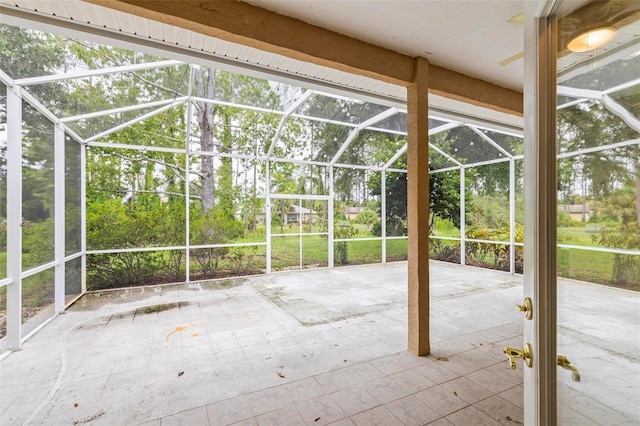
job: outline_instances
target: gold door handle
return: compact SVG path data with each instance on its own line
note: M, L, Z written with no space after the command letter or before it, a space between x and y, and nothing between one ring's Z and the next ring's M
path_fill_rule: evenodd
M533 316L532 302L530 298L526 297L523 302L523 305L516 305L516 307L519 311L523 313L526 319L531 320Z
M509 360L509 364L511 369L516 369L516 359L522 359L527 367L532 367L533 363L533 356L530 343L526 343L523 348L515 348L507 346L502 350L507 356Z
M580 374L577 368L571 365L570 366L570 362L566 356L562 355L558 355L557 358L557 365L572 372L571 375L572 380L576 382L580 382Z

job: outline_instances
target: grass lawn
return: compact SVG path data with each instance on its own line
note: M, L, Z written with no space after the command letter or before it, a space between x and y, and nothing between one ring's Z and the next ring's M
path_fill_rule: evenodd
M558 276L626 288L640 291L640 281L636 278L627 278L626 282L619 276L614 276L614 255L609 253L575 249L558 248ZM572 245L590 247L605 247L594 242L593 237L599 234L586 232L584 227L557 227L557 234L558 244ZM446 221L436 221L435 236L459 237L459 230L453 227ZM440 241L440 244L446 245L446 241Z
M39 273L22 281L23 305L26 307L35 309L45 306L49 303L49 299L53 301L53 280L54 275L53 268ZM6 260L6 252L0 252L0 278L5 278L7 269ZM22 257L23 269L30 269L31 264L28 253L24 253ZM2 296L0 296L0 312L4 312L6 308L4 304L5 303L6 287L2 287Z
M382 262L382 240L369 240L367 241L349 241L335 244L334 259L336 266L357 264L378 263ZM272 268L276 271L300 267L300 256L299 235L275 237L272 238ZM328 239L323 236L302 236L302 258L303 268L324 267L328 266ZM407 245L406 240L387 240L387 260L405 260L407 256ZM346 248L346 257L341 257L343 248Z
M22 322L25 323L38 314L40 311L54 303L54 276L53 267L23 280L22 281ZM7 301L6 296L6 285L0 288L0 338L6 334L6 305ZM6 258L6 253L2 256Z
M576 245L585 246L591 246L602 247L602 246L592 241L593 237L599 235L596 233L587 233L584 227L557 227L557 238L558 244Z
M640 280L632 275L628 277L614 276L614 264L615 258L613 254L583 250L558 248L558 276L615 286L640 291ZM259 272L266 270L266 246L236 247L222 250L217 255L216 276L225 276ZM274 271L300 268L300 228L295 224L283 226L282 232L286 236L272 237L272 268ZM357 264L378 263L382 262L382 242L378 240L350 241L334 244L334 258L336 266ZM23 302L26 309L35 311L53 301L53 269L23 280ZM302 242L302 268L328 267L328 239L326 235L304 235L310 232L324 232L318 225L311 228L303 227ZM593 233L587 233L583 227L560 227L558 231L558 242L562 244L579 245L592 247L597 245L592 240ZM386 240L387 261L402 260L407 259L407 239ZM266 242L264 225L236 243ZM202 264L192 255L191 263L192 279L202 279ZM367 225L354 225L358 232L353 238L373 237ZM445 224L437 235L457 236L458 230ZM1 288L0 293L0 315L6 310L6 288ZM6 252L0 252L0 271L6 271ZM184 275L185 266L183 258L179 274ZM25 254L22 261L28 263L29 254ZM638 257L629 255L628 259L634 262ZM457 243L440 241L446 245L457 245ZM139 285L147 282L132 282L128 285ZM162 271L158 271L156 279L162 278ZM275 232L281 232L278 226L271 229ZM30 315L27 311L24 315Z
M334 262L335 266L376 263L382 263L382 241L349 241L351 242L336 243L335 256ZM344 257L341 251L342 247L347 248ZM343 244L343 246L339 246L339 244Z
M633 278L621 283L619 277L614 276L614 254L575 249L558 248L558 275L564 277L640 291L640 280ZM224 250L219 259L218 270L222 276L252 273L266 270L266 246L236 247ZM23 280L23 321L27 321L48 305L53 304L54 288L54 269L50 269ZM274 271L300 268L300 243L299 228L286 226L282 229L286 236L272 237L272 267ZM379 239L368 241L346 241L340 249L337 242L334 248L335 266L374 263L380 263L382 259L382 243ZM326 267L328 263L328 238L323 235L302 235L302 268ZM596 246L591 239L592 234L584 232L584 228L558 228L558 241L565 244L591 246ZM395 239L386 241L387 261L407 260L407 239ZM6 287L1 287L0 292L0 336L4 335L6 327ZM264 235L260 235L264 230L259 230L239 242L265 242ZM199 266L198 261L192 257L191 263L192 279L202 279L198 274ZM370 237L371 235L366 225L358 225L358 233L354 238ZM6 253L2 252L0 256L0 271L6 271ZM456 236L456 230L447 229L445 233ZM446 245L457 245L457 242L441 241ZM318 228L313 228L310 232L323 232ZM632 256L630 260L635 261L638 256ZM184 272L184 259L181 268Z
M392 240L386 240L386 253L387 261L396 261L407 260L408 254L408 239L397 239Z

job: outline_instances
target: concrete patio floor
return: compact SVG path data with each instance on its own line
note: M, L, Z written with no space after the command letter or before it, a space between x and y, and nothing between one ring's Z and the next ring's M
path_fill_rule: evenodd
M522 298L522 277L500 272L433 262L431 271L432 355L418 358L407 352L406 262L275 274L248 278L203 282L197 290L180 284L87 294L25 343L22 351L14 352L0 363L0 424L183 425L295 425L299 424L374 425L491 425L523 423L523 369L509 370L502 346L522 346L522 315L513 308ZM560 299L558 345L581 372L582 382L572 382L568 371L558 369L560 424L640 424L640 298L637 293L563 279L559 285Z

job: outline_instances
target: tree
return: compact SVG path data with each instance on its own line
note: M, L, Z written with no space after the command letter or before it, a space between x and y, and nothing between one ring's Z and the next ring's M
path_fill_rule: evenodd
M460 227L460 171L449 171L445 172L431 173L429 177L430 183L430 198L429 202L430 216L430 229L432 233L436 217L451 220L455 227ZM386 173L386 209L387 235L402 235L402 232L406 232L407 204L406 181L408 175L404 173ZM374 174L370 180L369 187L373 196L382 196L380 174ZM471 176L466 176L467 186L465 205L471 207L474 198L468 189L471 180ZM379 226L374 226L372 232L376 235L381 235ZM382 209L378 208L379 215Z
M284 231L284 226L287 222L287 214L294 206L294 202L290 199L281 198L277 198L272 200L272 224L280 225L280 232L283 233Z
M212 153L214 150L213 131L215 107L212 103L203 101L196 101L197 117L200 135L200 150L205 153ZM202 155L200 168L201 174L201 187L200 196L202 213L213 209L215 197L214 174L214 160L212 155ZM216 70L208 67L204 68L195 69L194 75L196 96L201 98L214 99L215 83L215 76Z
M610 112L599 102L591 101L578 104L558 111L558 137L560 149L565 152L577 151L582 149L598 147L615 142L629 140L640 137L640 135L624 123L621 119ZM583 205L587 204L587 199L591 199L593 203L592 210L598 212L598 208L604 199L610 195L615 188L617 183L623 182L635 175L636 187L640 186L640 174L638 174L638 162L627 163L622 158L638 158L640 154L640 147L636 145L631 145L615 151L604 151L582 154L578 156L572 157L573 175L580 180L580 194Z
M201 206L203 212L211 209L218 203L228 218L233 219L236 215L238 199L242 198L238 190L241 186L236 184L242 168L253 168L255 173L257 165L247 160L235 163L239 166L234 169L233 159L224 156L214 157L213 153L231 154L236 153L256 155L260 149L265 149L272 136L275 115L267 115L254 111L218 105L203 101L196 101L197 124L199 135L200 150L208 154L202 155L200 168L201 176L200 180ZM194 72L196 96L208 99L249 104L270 105L274 108L280 108L280 98L266 80L257 79L210 68L199 67ZM256 211L255 199L256 186L252 186L253 197L246 198L253 203L252 209Z
M368 182L372 197L386 197L386 236L393 236L406 235L407 229L407 173L402 173L395 172L391 173L385 173L386 177L385 182L385 194L382 193L381 182L382 173L374 173ZM381 236L381 224L376 223L372 228L372 233L377 236ZM380 216L382 216L381 205L376 213Z
M401 146L400 141L404 143L396 133L366 130L362 130L355 137L337 162L344 164L371 165L381 165L393 155ZM337 99L329 96L314 96L305 104L304 114L354 124L360 123L388 109L379 105L368 103L359 103L348 100ZM300 150L309 152L304 159L326 162L332 161L354 129L333 123L314 122L309 125L309 144L300 143L296 148ZM366 185L360 175L361 171L347 168L334 168L334 193L337 199L344 201L362 201L355 198L354 189L361 189L360 199L366 192Z
M0 23L0 68L12 78L15 79L42 76L54 74L58 71L64 71L67 64L67 52L65 43L62 38L52 35ZM50 95L58 91L61 87L61 83L54 83L43 85L35 85L29 89L36 97L41 98L46 94ZM5 103L6 91L0 91L0 102Z
M430 198L429 202L430 210L429 221L430 233L434 232L435 218L437 217L450 220L456 228L460 228L460 172L456 170L444 172L431 173L429 186ZM468 190L465 195L465 207L471 200L471 195Z
M625 186L617 189L607 198L601 210L603 215L608 218L619 222L626 227L630 225L637 220L636 211L637 213L637 202L634 185L629 181Z
M53 178L53 124L27 104L23 104L23 216L25 224L23 229L25 236L23 240L23 263L26 268L53 260L53 207L54 203ZM8 25L0 24L0 69L15 79L48 75L65 70L66 46L63 40L59 37ZM36 98L43 99L59 92L62 87L60 83L31 86L29 90ZM6 123L6 90L0 90L0 123ZM6 152L4 146L0 150L2 168L0 172L0 178L6 182ZM6 195L4 187L0 192L0 204L6 205ZM65 96L58 96L58 103L65 105ZM3 216L6 209L2 209Z

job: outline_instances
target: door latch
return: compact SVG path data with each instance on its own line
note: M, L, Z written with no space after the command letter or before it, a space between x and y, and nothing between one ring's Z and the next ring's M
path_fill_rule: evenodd
M516 305L516 307L519 311L523 313L526 319L531 320L533 316L532 300L528 297L527 296L524 300L522 305Z
M533 356L531 346L528 342L523 348L516 348L507 346L502 351L507 355L509 362L510 367L512 370L516 369L516 359L522 359L525 365L531 368L533 364Z
M571 365L570 366L570 362L566 356L562 355L558 355L557 358L557 365L563 368L571 371L571 377L574 382L580 382L580 374L577 368Z

